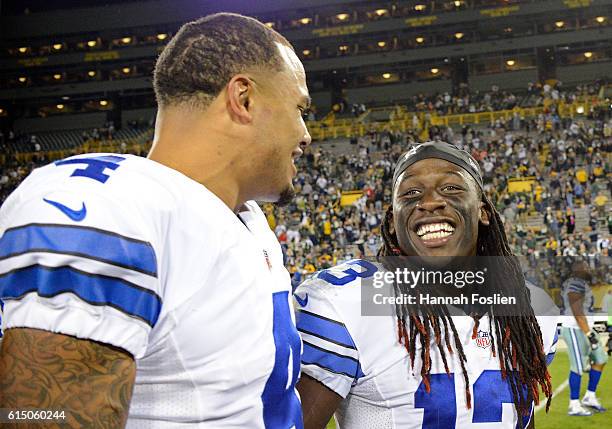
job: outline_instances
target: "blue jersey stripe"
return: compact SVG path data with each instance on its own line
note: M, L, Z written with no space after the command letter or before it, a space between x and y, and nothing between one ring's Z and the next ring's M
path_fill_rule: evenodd
M346 327L342 323L314 314L314 313L298 310L296 314L296 325L299 331L312 334L316 336L344 346L349 348L356 349L355 345Z
M312 345L304 341L303 346L302 363L307 364L316 364L324 369L328 369L335 373L343 374L355 380L363 376L359 363L355 359L337 354Z
M41 224L30 224L19 227L8 229L0 240L0 260L17 255L36 251L58 253L80 256L108 263L148 274L157 277L157 265L155 253L152 246L148 243L119 235L111 232L93 228L71 225Z
M51 297L64 293L73 293L82 300L93 305L104 305L112 307L130 316L145 321L149 326L154 326L160 314L162 302L159 296L150 290L120 279L106 276L87 273L70 267L49 267L38 265L33 265L0 275L0 298L5 300L10 299L19 299L28 293L35 292L42 297Z
M555 356L555 352L550 352L552 353L548 353L546 357L546 365L549 366L552 362L553 361Z

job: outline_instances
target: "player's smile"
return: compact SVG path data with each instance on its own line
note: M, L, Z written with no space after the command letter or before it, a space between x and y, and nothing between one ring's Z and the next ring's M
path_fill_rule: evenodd
M445 245L451 239L455 232L454 222L451 218L437 217L429 217L415 221L412 229L416 234L424 246L433 248Z
M434 158L419 161L407 168L398 181L394 194L394 222L399 245L405 254L416 256L467 256L475 254L478 234L479 213L481 204L478 190L475 183L466 171L451 162Z

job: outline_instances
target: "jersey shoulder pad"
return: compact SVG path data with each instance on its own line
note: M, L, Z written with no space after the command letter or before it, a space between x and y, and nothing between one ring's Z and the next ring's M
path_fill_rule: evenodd
M327 289L350 288L359 288L362 280L371 278L379 271L383 269L380 264L361 259L354 259L327 269L316 272L312 277L303 283L306 287L313 288Z

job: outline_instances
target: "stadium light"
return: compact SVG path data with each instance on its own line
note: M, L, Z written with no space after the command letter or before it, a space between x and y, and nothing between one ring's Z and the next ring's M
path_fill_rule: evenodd
M92 70L91 70L87 72L87 75L90 77L95 77L96 75L96 71Z
M340 51L344 52L348 51L348 46L346 45L340 45L339 48Z
M581 106L577 106L576 111L576 113L580 114L584 114L584 106L580 105Z
M63 105L65 104L57 104L56 107L58 110L63 110L65 106Z
M129 74L131 70L129 67L124 67L123 69L122 67L122 72L125 74Z
M602 23L604 22L606 18L603 16L599 16L595 18L596 22L601 24Z
M26 53L28 49L28 47L19 47L18 50L19 53Z
M426 8L427 7L423 4L418 4L414 6L414 9L417 11L424 11Z
M417 37L416 37L415 41L420 44L424 42L425 39L423 38L425 37L419 36Z
M431 68L431 73L435 75L439 73L439 69L437 68Z
M593 55L593 53L589 51L585 52L584 53L584 57L588 59L590 59Z
M386 9L378 9L374 11L377 16L382 16L388 13L388 10Z
M274 28L275 25L274 22L266 22L265 25L270 28Z
M160 33L158 34L157 34L156 38L161 41L165 40L168 36L166 33Z
M461 6L463 2L459 0L455 0L454 3L455 7L459 7Z
M386 42L384 41L379 41L378 43L377 41L377 46L381 48L384 48L386 46Z
M52 48L57 51L61 50L62 48L62 44L60 43L56 43L52 45Z
M390 79L391 77L391 73L386 72L388 73L383 73L382 76L384 79Z
M556 20L555 25L557 28L561 28L565 25L564 21L557 21Z
M95 40L91 40L87 41L87 46L90 47L95 47L97 45L97 41Z
M121 40L121 41L123 44L127 44L131 43L132 39L131 37L123 37Z
M62 96L61 99L65 101L70 100L70 96Z
M60 80L62 77L62 75L58 73L57 73L53 75L53 78L56 80Z
M349 18L349 14L347 13L340 13L336 15L336 18L341 21L344 21L348 19Z
M510 59L506 61L507 66L511 67L515 65L515 61L516 60Z
M0 115L4 114L4 109L0 108Z
M309 56L311 53L312 52L308 49L304 49L302 52L303 55L305 56Z
M305 18L302 18L298 21L302 24L305 25L309 24L312 20L312 19L308 17L303 17Z
M25 83L27 81L27 77L23 76L20 76L18 79L19 82L21 83Z
M458 32L454 34L454 37L459 40L460 39L464 37L464 33L460 32Z
M100 106L104 107L108 105L108 101L106 100L100 100L99 102Z

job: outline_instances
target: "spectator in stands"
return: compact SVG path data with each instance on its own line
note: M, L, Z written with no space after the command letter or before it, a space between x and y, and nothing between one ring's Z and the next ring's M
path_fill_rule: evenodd
M569 207L566 210L566 220L565 222L567 234L569 235L573 234L573 233L575 229L575 215L573 210Z

